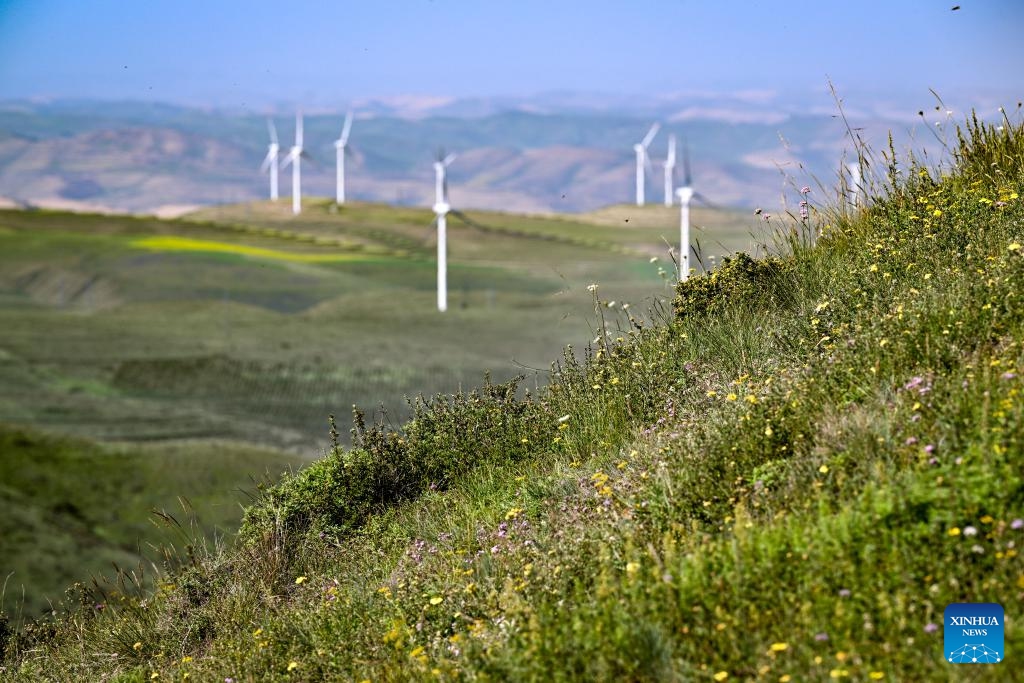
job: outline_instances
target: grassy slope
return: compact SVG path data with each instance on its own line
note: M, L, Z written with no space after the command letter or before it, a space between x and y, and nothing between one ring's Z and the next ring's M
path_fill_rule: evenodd
M539 396L520 401L501 387L423 407L399 435L362 427L353 450L334 453L278 487L249 512L239 543L200 562L147 602L98 594L111 608L56 624L52 641L11 643L7 670L26 679L193 677L200 680L440 679L587 680L1007 680L1006 667L956 668L942 660L941 612L950 601L996 601L1007 607L1006 650L1024 647L1024 632L1017 627L1024 574L1018 550L1024 506L1022 384L1024 320L1019 298L1024 282L1024 129L1007 121L1002 131L976 127L958 152L956 171L938 178L917 167L891 169L895 188L862 216L830 216L819 245L806 249L795 239L792 256L757 274L756 302L739 294L753 289L736 267L683 289L675 323L626 332L578 366L568 357Z
M23 429L0 425L0 556L7 588L3 608L13 616L40 616L48 606L63 600L63 589L76 581L87 582L91 577L116 576L112 563L138 574L140 565L150 574L150 563L161 558L155 547L182 540L173 526L157 525L153 510L166 511L187 527L194 518L197 528L189 530L209 539L235 533L240 518L239 505L250 502L258 484L282 471L293 459L272 451L232 444L204 443L103 447L90 442L44 435Z

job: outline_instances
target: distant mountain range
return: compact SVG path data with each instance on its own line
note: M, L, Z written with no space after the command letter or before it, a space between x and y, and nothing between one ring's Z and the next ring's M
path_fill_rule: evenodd
M695 186L709 199L725 207L779 209L784 193L795 203L800 185L834 187L843 157L851 157L854 147L839 112L806 106L782 107L770 93L743 92L731 95L693 94L643 100L559 92L527 99L499 98L461 99L413 96L357 102L347 167L350 197L408 205L429 205L433 199L431 160L439 147L460 153L450 170L451 196L456 206L523 212L579 212L633 200L635 159L632 147L655 119L664 125L651 147L652 167L647 181L648 201L663 201L662 165L669 133L675 133L689 148ZM92 210L177 213L194 206L265 198L269 181L258 172L268 144L265 115L242 111L193 108L159 103L60 100L43 102L0 102L0 196L10 203ZM879 102L872 108L846 111L848 121L876 150L884 147L886 135L892 130L899 146L939 146L936 139L951 135L952 118L929 109L930 124L890 103ZM334 141L340 133L344 110L306 113L306 148L317 163L304 166L304 193L322 196L334 195ZM283 152L290 146L295 125L292 114L275 114ZM281 182L282 195L290 190L287 172ZM682 163L677 168L677 185L682 176Z

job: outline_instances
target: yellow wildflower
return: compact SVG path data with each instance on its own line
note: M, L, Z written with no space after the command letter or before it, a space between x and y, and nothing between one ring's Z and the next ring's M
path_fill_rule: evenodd
M869 678L873 680L882 680L884 677L884 673L880 671L873 671L869 673Z
M287 671L290 672L294 671L296 669L300 666L298 662L293 660L291 661L290 661L287 667Z
M788 648L788 644L784 642L775 642L770 647L770 651L775 652L779 652L784 651Z
M295 579L295 584L300 585L308 580L306 576L300 576Z
M719 682L724 681L728 679L729 675L727 671L720 671L715 673L713 677L715 681Z
M961 534L961 530L957 527L953 527L948 530L948 535L953 536L958 536Z
M820 466L818 471L823 474L827 474L829 471L829 467L824 464Z
M433 596L435 597L431 597L429 601L431 605L437 605L441 603L443 601L443 597L439 596Z

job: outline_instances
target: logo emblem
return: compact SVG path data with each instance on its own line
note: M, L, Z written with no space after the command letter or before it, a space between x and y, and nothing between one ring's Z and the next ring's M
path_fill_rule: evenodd
M952 603L945 609L943 621L944 635L944 657L948 662L956 664L993 664L1002 662L1005 656L1004 647L1004 611L1001 605L993 603Z

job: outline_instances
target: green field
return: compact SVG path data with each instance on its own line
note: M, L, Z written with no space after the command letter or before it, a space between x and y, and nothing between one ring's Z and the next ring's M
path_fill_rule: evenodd
M383 404L393 419L407 415L404 397L478 385L486 371L498 378L545 369L564 344L582 345L592 338L593 302L586 285L599 282L602 293L645 312L651 298L667 294L658 268L673 272L660 236L673 237L675 228L588 225L559 218L531 218L471 212L473 227L452 219L450 230L449 312L436 312L432 215L425 211L359 204L339 211L326 202L311 202L297 219L283 203L211 208L183 222L39 212L0 212L0 421L31 425L109 442L226 437L315 455L326 443L326 415L346 416L354 403L371 410ZM708 213L709 231L731 251L750 242L746 217Z
M590 283L641 318L653 303L672 294L665 278L673 269L662 238L677 239L675 211L622 208L630 222L469 212L470 225L454 217L449 222L449 312L435 311L435 242L430 211L358 203L340 209L327 201L309 200L301 217L292 217L288 201L211 208L177 221L36 211L0 211L0 424L8 423L0 457L11 467L34 453L34 476L5 483L5 506L32 511L31 533L7 534L0 548L0 573L11 576L3 606L10 612L37 615L48 597L58 597L69 579L108 570L110 558L140 560L155 537L147 518L152 507L174 507L178 494L195 498L202 534L234 529L240 514L234 489L253 489L252 479L306 462L329 448L327 415L337 414L342 442L347 442L351 408L356 403L374 418L398 425L410 415L405 398L479 386L487 372L497 381L525 373L528 385L545 384L550 361L569 343L580 349L595 338L596 313ZM749 247L751 218L733 213L696 211L695 236L723 251ZM69 499L64 492L70 475L87 490L103 475L102 498L118 501L116 518L108 520L99 501ZM81 469L63 470L51 452L80 452ZM186 464L190 483L162 476ZM85 464L121 458L142 468ZM72 532L66 510L81 511ZM15 529L25 515L5 515ZM47 434L75 437L76 441L52 440ZM60 568L45 557L65 557Z

